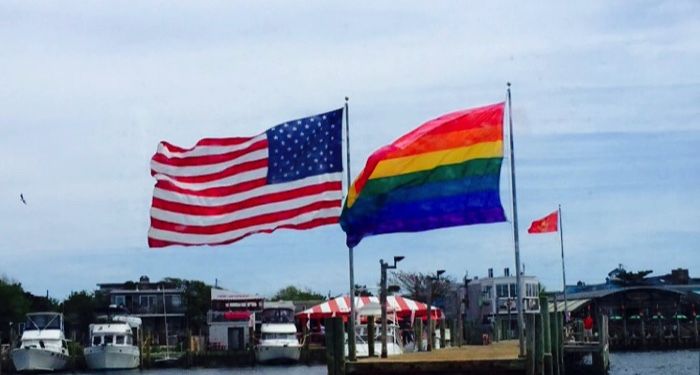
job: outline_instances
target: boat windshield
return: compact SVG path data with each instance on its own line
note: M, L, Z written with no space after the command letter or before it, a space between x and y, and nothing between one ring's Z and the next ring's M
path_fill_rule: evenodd
M25 325L25 330L32 330L55 329L61 329L61 320L60 315L56 314L36 314L32 315L28 315Z
M275 339L282 340L296 340L296 334L288 333L263 333L262 338L264 340L271 340Z
M262 314L262 323L294 323L294 317L293 310L280 308L273 309L265 309Z

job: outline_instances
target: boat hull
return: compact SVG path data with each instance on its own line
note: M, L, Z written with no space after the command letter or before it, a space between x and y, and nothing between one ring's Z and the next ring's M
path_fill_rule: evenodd
M11 351L10 356L16 371L21 372L52 371L57 371L65 369L68 363L69 358L68 355L38 348L18 348Z
M138 347L132 346L123 346L103 345L89 347L84 350L84 354L87 366L93 370L105 370L128 369L133 369L138 367L140 358Z
M261 344L256 347L255 353L257 362L296 362L299 360L301 351L301 345L271 345Z

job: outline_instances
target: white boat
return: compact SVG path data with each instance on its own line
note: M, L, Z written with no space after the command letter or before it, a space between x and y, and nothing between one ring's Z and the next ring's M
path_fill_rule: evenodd
M10 354L14 366L17 372L56 371L64 369L67 365L69 358L68 349L63 330L63 315L55 312L28 313L21 339L20 346L12 350Z
M294 321L294 305L290 302L280 302L276 303L266 303L262 313L261 335L259 341L255 347L255 354L258 362L298 362L300 355L302 346L297 337L297 331Z
M90 324L90 338L91 346L84 349L84 354L87 366L93 370L133 369L139 367L140 357L140 352L133 335L133 329L139 329L141 325L141 319L137 317L123 316L113 316L108 323Z

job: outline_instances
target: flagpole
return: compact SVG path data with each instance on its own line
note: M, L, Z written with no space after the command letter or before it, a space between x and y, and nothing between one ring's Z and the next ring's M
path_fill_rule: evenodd
M350 315L349 324L350 328L348 334L348 358L351 362L356 360L355 329L356 324L355 311L355 303L354 298L355 294L354 271L354 264L353 253L354 247L348 245L349 263L350 298ZM348 103L349 99L346 95L345 100L345 114L346 136L347 179L346 192L346 200L348 196L351 183L350 150L349 116L349 108Z
M507 82L507 101L508 109L509 131L511 185L513 216L513 231L517 289L517 299L516 304L517 308L518 320L519 353L521 357L525 356L524 334L523 336L524 327L523 302L522 293L523 293L521 271L519 244L517 202L515 174L514 151L511 99L511 83Z
M566 321L568 320L567 315L568 311L567 300L566 284L565 267L564 249L563 240L563 223L561 210L561 206L559 203L558 208L559 228L561 249L562 267L563 284L564 306L564 320Z

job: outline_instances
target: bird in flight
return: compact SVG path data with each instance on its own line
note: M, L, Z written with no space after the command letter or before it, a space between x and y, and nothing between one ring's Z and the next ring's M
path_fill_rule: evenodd
M27 205L27 203L22 193L20 195L20 199L23 204Z

